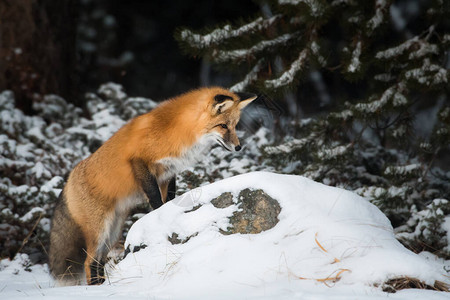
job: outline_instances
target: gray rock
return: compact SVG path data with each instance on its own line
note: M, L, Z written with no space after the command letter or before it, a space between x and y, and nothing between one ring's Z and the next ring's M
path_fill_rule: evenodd
M225 231L220 231L224 234L233 234L237 233L246 234L256 234L274 227L278 222L278 216L281 210L281 208L278 202L267 194L262 190L255 190L245 189L240 192L237 203L239 206L240 210L234 213L230 220L232 227ZM230 196L232 198L230 193L225 193L215 199L222 198L221 204L229 203Z
M240 210L234 212L230 219L231 226L225 231L220 229L221 234L227 235L239 233L244 234L256 234L274 227L279 222L278 218L281 208L278 202L260 189L256 190L247 189L240 191L237 201L234 200L232 193L226 192L211 200L211 204L218 209L222 209L236 204ZM179 237L178 233L174 232L166 238L172 245L183 244L187 242L199 233L196 233L183 239ZM143 248L148 247L142 243L140 246L136 246L132 249L127 248L126 253L132 252L136 252ZM184 213L193 213L203 205L199 204Z
M173 233L171 234L173 235L168 237L168 241L171 242L172 245L179 244L183 244L187 242L193 237L197 236L198 233L196 233L182 240L183 239L179 239L179 237L177 233Z
M230 206L234 204L232 194L229 192L225 192L216 198L212 200L211 199L211 204L217 208L225 208Z

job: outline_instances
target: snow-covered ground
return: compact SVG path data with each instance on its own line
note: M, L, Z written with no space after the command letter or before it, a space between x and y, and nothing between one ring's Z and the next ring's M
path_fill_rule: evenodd
M403 276L415 277L431 285L437 280L449 283L450 261L439 260L430 255L417 255L404 248L395 238L390 223L380 210L365 199L351 192L317 183L304 177L263 172L254 172L227 179L195 189L175 199L137 221L130 230L125 244L131 248L144 244L148 247L129 254L118 265L110 266L106 283L100 286L55 287L48 274L46 266L37 265L28 266L26 255L17 256L14 261L3 260L0 264L0 299L38 298L65 299L93 298L98 299L395 299L450 299L450 293L421 290L403 290L393 294L384 293L379 285L388 279ZM229 218L238 208L236 204L223 209L214 207L210 201L224 192L232 192L235 198L244 188L261 189L279 202L281 209L277 226L258 234L242 234L222 235L219 230L227 228ZM173 245L167 238L176 232L181 240L191 237L187 242ZM200 203L200 208L191 210Z

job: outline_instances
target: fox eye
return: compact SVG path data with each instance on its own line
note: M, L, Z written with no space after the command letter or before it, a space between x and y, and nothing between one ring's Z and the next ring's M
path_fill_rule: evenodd
M225 129L228 129L228 126L225 124L220 124L218 125Z

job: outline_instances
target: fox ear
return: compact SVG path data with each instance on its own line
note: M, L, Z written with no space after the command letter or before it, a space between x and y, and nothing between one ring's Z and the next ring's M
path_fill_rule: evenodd
M232 97L224 95L216 95L214 98L214 102L212 110L212 114L215 115L220 114L224 112L233 106L234 102Z
M253 101L258 98L258 96L254 94L248 93L236 93L240 98L239 105L238 103L238 108L241 110Z

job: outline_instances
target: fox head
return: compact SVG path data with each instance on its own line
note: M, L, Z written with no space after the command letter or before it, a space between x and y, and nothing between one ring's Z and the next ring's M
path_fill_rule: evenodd
M238 151L242 148L236 133L236 126L239 121L242 109L248 105L258 97L254 94L240 93L235 93L220 87L203 87L167 100L147 114L137 117L132 123L133 130L139 134L134 135L134 143L129 143L130 155L136 156L138 151L143 156L153 155L151 160L157 160L167 157L177 157L181 155L188 157L192 154L200 154L214 144L218 144L229 151ZM158 144L158 154L152 154L147 150Z
M216 142L222 146L225 149L229 151L239 151L241 148L240 142L236 133L236 126L240 119L241 110L257 98L257 95L246 93L233 93L224 89L215 89L214 93L210 94L210 103L209 108L211 116L209 124L207 125L208 133L212 135Z

